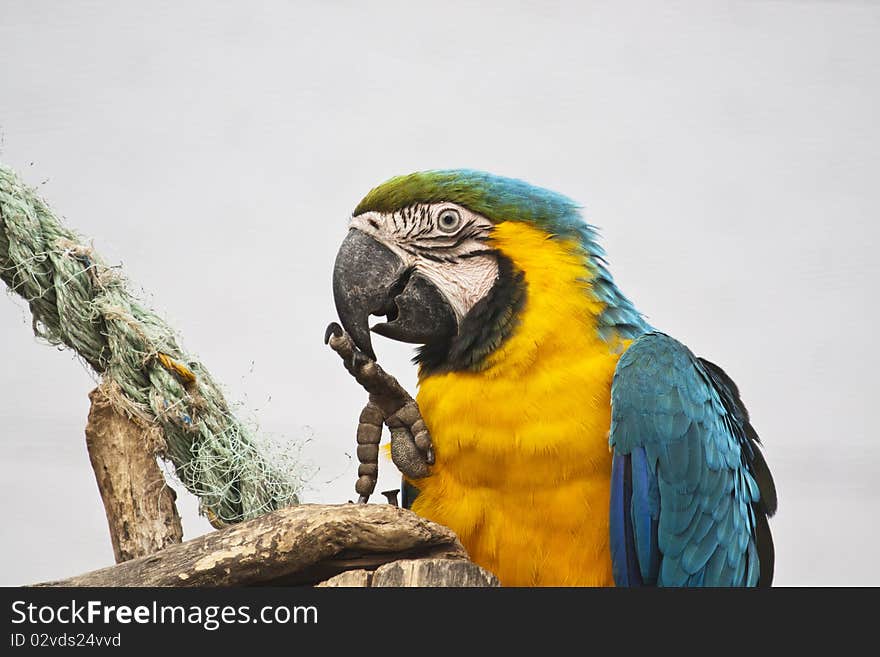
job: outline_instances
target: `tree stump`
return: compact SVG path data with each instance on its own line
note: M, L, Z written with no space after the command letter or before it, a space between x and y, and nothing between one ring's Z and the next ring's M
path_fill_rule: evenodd
M175 503L176 494L168 485L156 459L164 447L164 440L159 429L141 420L127 416L112 403L113 393L103 384L90 393L91 407L85 432L89 455L106 513L115 559L118 563L145 556L182 541L183 532L181 522Z
M381 566L374 571L358 570L344 572L318 585L322 587L498 587L499 583L496 577L473 562L457 559L413 559L395 561Z

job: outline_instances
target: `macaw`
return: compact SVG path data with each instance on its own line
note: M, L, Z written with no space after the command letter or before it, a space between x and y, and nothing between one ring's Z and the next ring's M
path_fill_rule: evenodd
M417 345L418 385L417 404L433 442L428 468L405 477L408 503L415 513L454 529L473 561L492 571L504 586L768 586L773 578L774 552L768 519L776 510L776 489L737 387L719 366L696 356L684 345L652 327L613 281L595 228L584 221L578 205L566 196L516 180L473 170L433 170L396 177L371 190L355 209L335 263L333 289L340 320L361 352L374 359L371 333ZM371 328L370 315L386 317Z

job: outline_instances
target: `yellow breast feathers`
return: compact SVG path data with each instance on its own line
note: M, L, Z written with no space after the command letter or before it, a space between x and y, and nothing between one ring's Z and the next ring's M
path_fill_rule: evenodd
M456 531L474 561L494 572L505 586L613 585L608 530L611 459L607 441L610 424L610 388L616 362L627 345L624 341L606 342L597 335L595 320L604 307L589 294L590 272L575 242L552 237L524 223L498 223L492 236L493 246L503 252L524 275L528 293L519 326L478 372L452 372L421 377L417 400L434 441L436 463L429 477L413 482L420 489L413 510Z

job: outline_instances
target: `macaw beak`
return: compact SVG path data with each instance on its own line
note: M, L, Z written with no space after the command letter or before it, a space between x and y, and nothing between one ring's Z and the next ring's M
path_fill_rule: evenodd
M454 311L439 289L432 283L411 269L391 250L361 230L352 228L340 247L335 261L333 277L333 293L339 319L358 347L375 360L370 331L398 341L419 344L430 344L447 340L456 334L457 323ZM369 328L370 315L385 316L386 321Z

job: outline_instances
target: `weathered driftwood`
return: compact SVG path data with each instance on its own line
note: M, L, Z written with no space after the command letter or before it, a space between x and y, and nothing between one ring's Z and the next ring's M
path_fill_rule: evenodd
M85 432L88 452L105 509L115 560L119 563L145 556L182 541L183 534L180 517L176 508L174 491L168 486L156 459L165 444L158 428L124 414L112 402L104 383L90 393L91 407Z
M358 569L343 572L326 580L316 585L318 587L359 588L371 586L372 572L364 569Z
M154 554L64 580L43 583L39 586L193 586L290 585L316 584L348 569L374 569L384 564L406 558L467 559L466 553L451 530L422 518L407 510L388 505L299 505L276 511L162 550Z
M420 559L416 560L398 560L379 567L373 572L365 570L355 570L342 573L320 584L321 587L496 587L500 584L495 576L472 562L458 559Z

